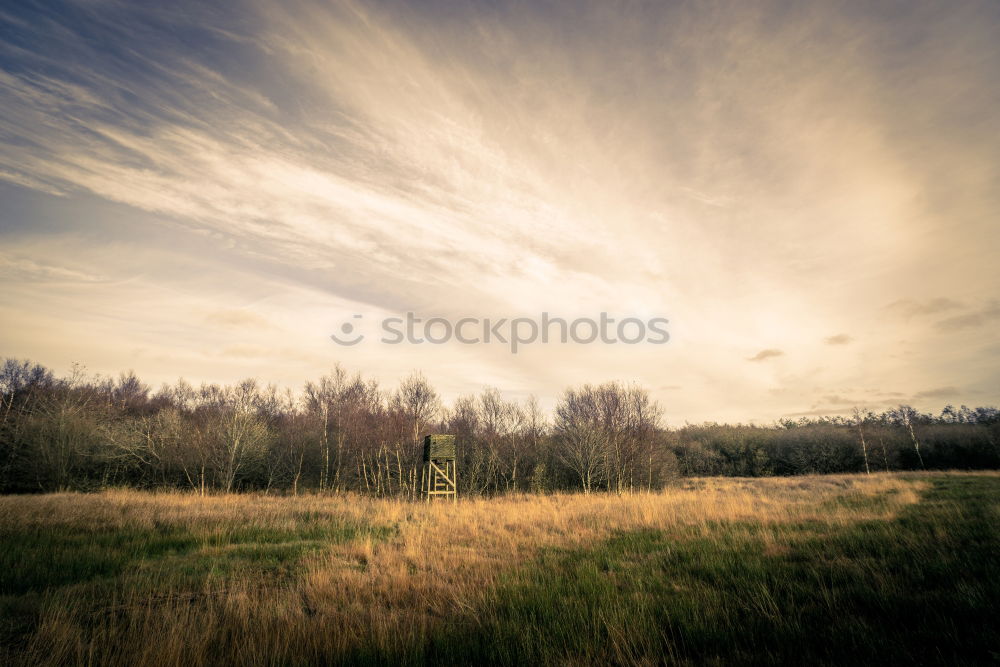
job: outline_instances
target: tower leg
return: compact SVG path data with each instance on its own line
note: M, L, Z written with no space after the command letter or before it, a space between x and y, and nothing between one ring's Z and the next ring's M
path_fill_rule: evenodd
M455 460L426 461L421 468L421 494L425 496L428 502L435 496L451 496L453 501L457 503L457 469Z
M450 461L450 476L452 484L452 495L453 503L457 503L457 480L456 465L456 461Z
M421 494L424 498L425 501L429 502L430 498L430 482L428 465L426 462L422 464L421 471Z

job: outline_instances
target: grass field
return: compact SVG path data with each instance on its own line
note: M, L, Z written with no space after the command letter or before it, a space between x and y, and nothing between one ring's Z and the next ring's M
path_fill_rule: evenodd
M520 496L430 504L348 497L198 496L123 492L0 497L0 664L112 664L129 665L378 663L499 664L843 664L847 663L984 664L1000 662L1000 474L946 474L687 480L662 492L624 496L590 495Z

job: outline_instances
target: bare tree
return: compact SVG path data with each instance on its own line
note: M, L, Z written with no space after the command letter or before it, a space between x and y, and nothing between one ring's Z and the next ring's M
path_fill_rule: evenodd
M38 465L36 469L36 482L40 488L68 489L72 486L74 470L83 465L95 440L100 439L99 410L95 405L95 396L92 386L88 383L83 366L74 364L69 378L57 384L49 391L40 396L36 407L28 417L28 424L33 442L33 449Z
M430 422L438 417L441 409L441 404L439 396L422 374L416 371L403 381L393 397L393 405L406 420L409 430L411 445L415 447L419 445L422 433Z
M920 414L915 409L910 406L904 405L900 405L894 412L895 417L903 427L907 430L916 453L919 462L922 469L926 468L925 467L920 448L920 443L914 430L914 422Z
M651 490L676 475L757 475L856 471L859 442L867 474L873 464L867 445L874 442L888 471L890 454L907 466L1000 467L1000 410L946 406L938 417L904 406L878 414L856 408L851 416L804 418L768 426L708 423L671 430L661 426L661 408L642 388L613 382L568 389L559 402L550 428L536 401L514 402L494 388L458 399L446 413L435 391L419 373L408 377L392 394L337 367L328 376L308 385L302 399L249 379L234 386L203 385L197 390L183 380L154 394L131 372L110 378L86 377L78 366L69 378L58 379L41 366L9 359L0 366L0 492L64 489L90 489L109 484L190 486L194 491L284 488L296 494L303 486L366 491L380 496L415 494L420 436L439 428L456 435L463 493L497 493L572 487L625 493L641 486Z
M259 414L261 395L255 380L249 379L241 382L234 387L221 388L211 385L202 388L202 393L209 409L208 429L210 459L221 488L227 493L232 491L238 478L248 464L262 455L269 433L266 422Z
M600 422L600 417L597 401L597 391L591 385L585 385L581 390L567 389L556 409L554 429L559 443L557 454L559 460L574 472L579 478L585 493L590 493L593 488L595 479L602 471L606 460L605 454L607 439Z
M853 415L854 421L858 430L864 461L866 473L870 474L867 448L864 434L863 425L867 419L867 415L865 415L859 407L853 407Z

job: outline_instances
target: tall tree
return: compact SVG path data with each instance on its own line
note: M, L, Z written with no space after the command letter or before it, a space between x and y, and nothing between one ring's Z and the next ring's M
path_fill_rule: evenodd
M867 421L867 417L859 407L854 407L852 413L858 432L863 455L866 473L870 475L870 470L869 465L867 449L863 427L864 423Z

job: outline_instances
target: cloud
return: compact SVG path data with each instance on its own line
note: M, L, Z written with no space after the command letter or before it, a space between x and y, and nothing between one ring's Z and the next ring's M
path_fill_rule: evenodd
M48 282L75 283L95 283L107 280L104 276L29 258L0 252L0 279L9 282L41 283Z
M983 307L961 315L954 316L938 322L934 325L937 329L945 331L958 331L982 327L1000 318L1000 302L994 300Z
M271 326L267 320L259 315L250 311L233 309L221 309L206 316L205 321L210 324L217 325L224 328L232 328L236 329L251 328L267 328Z
M831 409L816 408L814 409L804 410L785 413L782 418L789 417L787 418L800 417L823 417L831 415Z
M938 297L924 300L902 299L889 304L886 308L889 311L902 316L906 318L936 314L952 310L964 308L963 303L947 297Z
M834 394L835 395L826 395L822 397L821 401L831 405L861 405L865 404L865 401Z
M778 349L764 349L746 360L756 362L763 361L767 359L785 355L783 351Z
M229 357L251 359L271 356L275 351L261 346L249 345L234 345L221 350L220 354L225 357Z
M914 396L915 399L940 399L947 398L959 395L963 392L958 388L953 386L947 386L918 392Z
M824 342L828 345L844 345L849 343L853 341L853 338L847 334L838 334L824 338Z
M982 305L1000 289L995 262L1000 204L995 73L1000 67L996 3L964 3L954 8L923 0L890 22L865 3L814 3L789 10L778 3L657 3L611 9L597 0L544 8L526 3L462 4L294 0L293 12L259 0L238 1L226 10L182 0L165 8L133 3L18 4L0 14L0 178L3 182L0 243L6 250L0 316L21 325L0 330L0 347L44 361L73 353L101 359L107 372L140 365L130 350L149 349L170 359L162 371L211 380L260 360L254 371L298 384L335 355L326 336L345 313L463 316L664 316L672 322L669 346L536 347L513 359L487 347L357 349L343 363L391 379L423 366L456 391L488 381L551 398L569 384L615 378L659 386L666 375L685 390L670 390L671 410L685 417L764 417L854 386L947 386L996 395L996 351L987 347L995 315ZM787 356L779 366L732 367L751 341L780 341ZM856 363L828 364L816 342L851 346ZM940 346L941 331L967 331L963 346ZM56 328L92 332L72 347ZM750 359L763 362L784 352L765 348Z
M906 395L898 392L883 392L876 390L857 390L857 393L841 394L832 393L823 395L806 410L795 411L787 414L794 417L807 416L823 416L848 414L855 407L874 410L886 410L897 406L902 402L912 402L924 399L933 399L949 396L954 389L950 387L917 394L903 401Z

